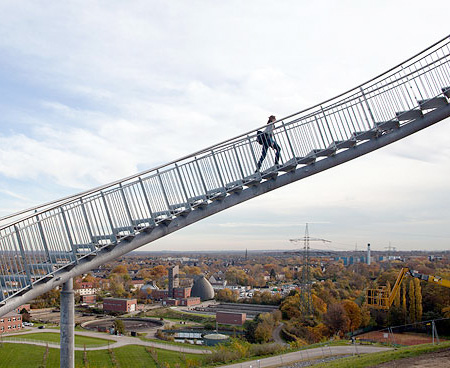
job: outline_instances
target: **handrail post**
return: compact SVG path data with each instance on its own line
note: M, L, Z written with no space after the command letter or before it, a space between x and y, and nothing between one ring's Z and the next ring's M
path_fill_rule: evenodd
M49 251L47 241L45 237L45 236L41 222L41 220L39 217L39 215L36 215L37 225L39 233L41 237L42 243L43 244L46 256L49 262L52 263L52 262Z
M157 170L157 175L158 181L160 185L163 195L163 197L165 201L168 211L171 213L171 210L170 205L166 191L163 184L159 170Z
M73 256L74 254L74 260L76 264L78 260L77 259L75 246L72 238L65 213L62 207L60 209L63 221L67 235L69 243L70 247L71 245Z
M177 172L180 182L181 187L185 197L186 204L187 204L190 209L191 207L191 205L188 200L188 196L181 173L179 169L179 167L177 163L175 163L176 172Z
M14 227L21 255L22 260L26 274L28 285L31 286L32 284L31 276L30 267L26 259L26 257L22 241L20 234L19 229L15 224Z
M372 121L373 127L375 127L375 120L371 109L365 94L363 89L364 88L360 87L360 91L364 101L365 101L366 106L369 113L369 115Z
M153 219L153 215L150 204L149 199L147 195L145 187L143 183L143 181L141 177L139 177L139 182L141 187L145 202L146 202L147 208L149 212L150 217Z
M123 188L122 183L120 183L119 186L119 188L121 195L125 208L127 215L131 225L132 226L134 225L130 209L127 202Z

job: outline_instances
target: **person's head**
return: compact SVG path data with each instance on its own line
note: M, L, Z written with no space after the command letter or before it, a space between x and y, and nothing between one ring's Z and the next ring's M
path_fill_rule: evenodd
M273 122L276 121L276 117L273 115L271 115L270 117L269 115L268 124Z

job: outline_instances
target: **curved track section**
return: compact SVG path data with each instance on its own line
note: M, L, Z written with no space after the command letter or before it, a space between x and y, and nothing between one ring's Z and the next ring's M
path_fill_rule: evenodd
M256 168L262 146L256 142L257 129L162 166L86 192L3 218L13 222L0 228L0 316L31 299L93 268L211 215L265 193L348 161L403 138L450 116L450 39L447 37L387 72L345 93L311 108L289 116L274 123L274 136L281 149L280 165L275 165L271 149L260 171Z

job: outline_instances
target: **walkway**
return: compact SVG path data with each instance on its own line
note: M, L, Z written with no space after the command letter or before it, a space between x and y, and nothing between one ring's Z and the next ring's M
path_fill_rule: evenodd
M291 364L298 361L305 360L314 360L332 356L338 356L374 353L383 351L392 350L392 348L388 348L371 346L329 346L303 350L276 356L229 365L225 366L221 366L221 368L258 368L279 366L285 364Z
M161 349L193 354L210 354L212 351L205 349L196 349L182 346L163 343L144 341L134 337L109 335L91 331L76 331L75 335L83 336L102 339L108 339L113 340L109 346L111 348L116 348L128 345L139 345ZM8 342L8 337L22 337L26 340L26 335L39 332L40 333L50 332L51 333L59 333L59 330L51 329L38 329L34 328L29 331L11 334L3 336L3 341ZM48 346L54 348L60 348L60 344L42 342L36 341L37 342L27 341L10 341L13 343L21 343L44 346ZM86 347L86 350L102 350L108 348L108 345L93 347ZM75 350L84 350L84 347L75 347Z

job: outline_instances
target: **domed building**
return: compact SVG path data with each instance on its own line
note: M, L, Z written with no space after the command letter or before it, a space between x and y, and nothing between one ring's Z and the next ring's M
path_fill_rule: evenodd
M204 301L209 300L214 298L214 290L212 286L208 280L203 276L201 276L196 279L192 287L191 292L191 297L199 297L201 301Z

